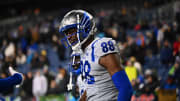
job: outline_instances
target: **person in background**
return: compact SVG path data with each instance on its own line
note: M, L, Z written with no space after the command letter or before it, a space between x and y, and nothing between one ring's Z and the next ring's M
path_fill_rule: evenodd
M163 88L169 90L169 89L173 90L174 89L175 90L177 88L174 81L175 81L174 77L169 75L167 79Z
M46 78L47 78L48 84L48 91L50 88L51 81L55 79L54 75L50 72L49 73L49 68L46 64L43 68L43 73Z
M24 77L24 82L22 86L22 92L24 92L22 96L22 101L32 101L33 96L32 91L32 85L33 75L31 71L29 71Z
M69 76L66 71L65 69L60 67L57 75L56 76L54 80L53 78L50 82L50 86L48 87L50 87L48 91L48 94L61 94L65 92L67 92L67 86L69 78Z
M40 70L37 70L35 74L35 77L33 79L33 87L32 88L33 94L35 97L36 101L40 101L40 96L44 96L45 95L47 91L48 85L46 77L42 74Z
M136 80L138 76L138 72L135 66L133 66L133 64L131 60L128 60L127 65L125 68L125 70L130 81L131 82L134 80Z
M21 65L25 64L26 60L26 55L21 51L23 50L19 49L17 51L16 61L17 65Z

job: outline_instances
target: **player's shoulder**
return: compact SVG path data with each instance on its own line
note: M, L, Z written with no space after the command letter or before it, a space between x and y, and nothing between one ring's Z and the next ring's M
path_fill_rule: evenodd
M112 41L116 41L111 38L105 37L104 37L100 39L100 42L105 42Z
M104 37L102 38L96 38L93 44L94 47L100 47L103 43L107 43L110 42L108 43L113 42L115 44L116 43L115 40L111 39L113 38Z
M92 45L92 52L94 52L94 55L98 56L101 57L99 56L104 56L104 55L116 52L120 52L118 50L118 48L116 44L115 40L111 39L113 38L102 37L104 38L99 38L95 39L95 40Z

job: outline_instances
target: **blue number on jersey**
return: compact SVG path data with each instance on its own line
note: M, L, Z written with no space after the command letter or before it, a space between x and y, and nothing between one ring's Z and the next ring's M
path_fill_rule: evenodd
M85 75L83 75L85 79L88 84L94 84L95 80L93 76L89 74L91 70L91 67L88 61L86 60L84 63L84 65L82 61L81 62L82 69L81 67L82 71L82 73L83 71Z
M114 45L112 41L107 41L109 42L102 42L101 44L102 50L105 54L106 53L110 50L110 51L114 51L115 49Z

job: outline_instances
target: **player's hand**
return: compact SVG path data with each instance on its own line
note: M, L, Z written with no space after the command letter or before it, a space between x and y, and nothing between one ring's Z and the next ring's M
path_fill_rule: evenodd
M81 101L86 101L86 91L84 91L84 92L80 99L78 100Z
M74 85L73 86L72 79L72 72L70 72L70 77L69 82L67 86L68 91L72 90Z
M16 87L20 87L23 83L24 79L23 74L16 71L10 66L9 69L9 73L10 71L11 76L17 73L21 75L22 79L21 83L18 85L16 85Z

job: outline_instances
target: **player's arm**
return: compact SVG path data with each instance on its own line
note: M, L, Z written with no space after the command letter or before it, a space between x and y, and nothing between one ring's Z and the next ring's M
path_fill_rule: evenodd
M120 67L120 62L119 55L116 53L111 53L106 55L105 55L100 58L99 63L101 65L106 68L110 75L111 75L112 79L113 82L117 89L118 89L119 93L118 97L118 101L130 101L131 99L132 91L133 93L132 87L128 78L125 72L121 66Z
M0 79L0 92L7 90L7 89L19 84L21 84L23 82L23 78L22 74L19 73L13 70L12 67L9 68L10 74L13 75L4 79Z

